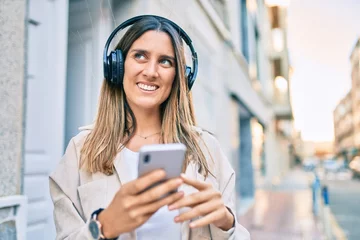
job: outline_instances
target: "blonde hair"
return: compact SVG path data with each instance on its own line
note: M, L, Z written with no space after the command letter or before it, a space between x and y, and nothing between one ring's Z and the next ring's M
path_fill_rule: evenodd
M170 94L168 98L161 106L161 124L162 128L160 138L162 143L182 143L186 145L187 149L186 157L183 169L184 172L188 164L192 161L198 163L201 171L205 177L210 173L205 156L201 150L199 143L200 138L197 132L193 128L196 124L192 100L192 94L189 92L186 78L184 73L185 65L185 61L182 40L174 28L168 23L152 17L149 17L134 24L126 33L115 49L121 49L125 58L131 46L134 41L147 31L152 30L161 31L167 33L171 38L175 54L176 62L176 74ZM136 127L136 120L134 115L126 100L126 96L123 87L119 88L104 80L102 85L99 102L98 111L93 129L89 134L81 150L80 163L80 167L92 173L99 172L109 175L114 174L114 161L117 153L123 149L134 135Z

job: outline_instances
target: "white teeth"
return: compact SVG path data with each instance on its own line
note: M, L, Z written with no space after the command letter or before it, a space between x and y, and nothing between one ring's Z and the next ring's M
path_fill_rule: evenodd
M157 86L152 86L146 85L142 83L139 83L136 85L140 86L138 87L144 90L151 91L155 91L157 88Z

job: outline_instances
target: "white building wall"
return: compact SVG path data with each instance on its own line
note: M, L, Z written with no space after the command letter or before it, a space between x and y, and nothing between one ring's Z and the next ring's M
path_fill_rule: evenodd
M48 176L63 154L64 107L65 87L67 32L67 1L29 0L28 5L29 11L28 15L27 28L26 60L28 64L26 74L27 90L26 105L25 156L24 179L24 194L28 197L27 226L26 239L55 239L52 211L52 204L49 193Z
M258 1L258 12L257 17L260 36L260 41L259 58L258 62L260 66L261 72L259 78L261 85L261 91L264 96L266 101L271 103L274 90L274 86L272 76L272 66L270 61L270 57L272 46L271 34L270 23L267 8L263 1Z

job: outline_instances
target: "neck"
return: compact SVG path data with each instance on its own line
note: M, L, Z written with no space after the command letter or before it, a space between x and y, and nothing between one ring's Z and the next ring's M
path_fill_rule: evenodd
M132 110L136 119L136 124L135 134L142 136L146 136L157 133L161 131L161 122L160 109L156 110L157 111L151 110L146 110L142 109L132 108Z

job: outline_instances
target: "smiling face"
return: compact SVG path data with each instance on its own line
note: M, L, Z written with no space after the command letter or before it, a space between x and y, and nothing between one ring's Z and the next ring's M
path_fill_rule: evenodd
M169 96L176 73L176 63L174 50L171 39L168 34L158 31L150 30L141 35L131 46L127 54L124 65L125 69L123 85L127 100L131 109L154 110L159 110L161 105Z

